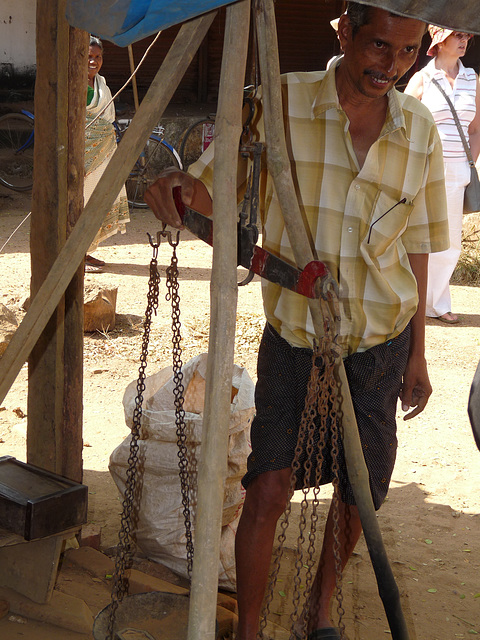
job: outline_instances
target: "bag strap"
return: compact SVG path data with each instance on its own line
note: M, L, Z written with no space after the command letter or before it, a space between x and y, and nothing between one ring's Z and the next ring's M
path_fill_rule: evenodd
M456 111L452 102L440 84L436 79L432 77L431 80L443 95L445 98L449 106L453 116L461 138L467 157L470 166L473 167L475 166L471 152L470 148L467 141L461 125Z

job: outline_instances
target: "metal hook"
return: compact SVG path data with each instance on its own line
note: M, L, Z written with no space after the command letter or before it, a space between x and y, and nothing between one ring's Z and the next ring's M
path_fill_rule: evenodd
M161 238L162 232L158 231L156 237L156 242L154 242L154 241L151 234L147 232L147 237L148 235L149 242L152 248L157 249L159 248L161 242Z
M176 230L174 233L170 230L166 229L167 225L165 222L162 230L161 235L161 236L165 237L172 248L178 247L180 235L180 230ZM174 238L175 235L175 240Z
M151 235L147 232L148 239L150 244L153 249L153 259L156 260L158 256L158 250L160 246L161 242L161 232L157 232L156 239L156 243L153 239Z

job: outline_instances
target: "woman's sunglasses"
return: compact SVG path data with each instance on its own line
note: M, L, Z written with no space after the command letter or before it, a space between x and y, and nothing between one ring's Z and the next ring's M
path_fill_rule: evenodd
M468 41L469 40L473 37L473 34L470 34L462 32L454 31L451 35L460 40L464 40L464 39Z

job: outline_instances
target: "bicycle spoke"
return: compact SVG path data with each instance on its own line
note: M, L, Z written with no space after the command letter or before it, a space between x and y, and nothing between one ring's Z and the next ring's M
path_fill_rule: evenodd
M19 113L10 113L0 118L0 182L9 188L19 191L25 191L31 189L33 182L33 148L34 130L33 119L26 115Z
M130 205L134 207L146 208L147 206L144 200L144 194L149 185L152 184L160 172L169 167L173 166L180 167L179 158L174 149L164 141L153 135L147 142L143 151L129 177L126 184L127 196Z

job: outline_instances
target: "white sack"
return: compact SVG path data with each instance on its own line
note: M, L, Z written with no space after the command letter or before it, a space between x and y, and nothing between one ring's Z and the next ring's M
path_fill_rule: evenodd
M137 534L137 544L148 557L168 567L179 575L187 577L185 528L178 465L178 452L173 391L175 384L172 375L172 368L168 367L147 378L143 399L142 432L139 442L139 459L144 470L142 497ZM246 461L250 451L250 425L254 412L254 385L248 373L244 368L234 365L228 452L228 464L223 511L219 571L219 586L234 591L236 587L234 553L235 534L244 499L244 492L240 481L246 470ZM185 422L188 436L187 451L193 453L197 465L200 456L207 354L201 354L188 362L183 368ZM109 471L123 496L125 488L126 473L131 437L127 437L110 455ZM136 380L126 388L123 401L127 426L131 427L136 394ZM194 539L195 496L191 504L192 530Z

